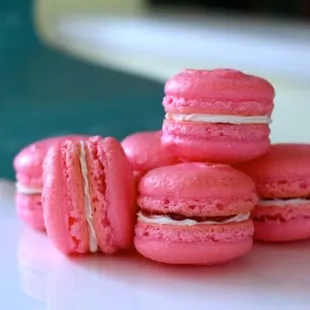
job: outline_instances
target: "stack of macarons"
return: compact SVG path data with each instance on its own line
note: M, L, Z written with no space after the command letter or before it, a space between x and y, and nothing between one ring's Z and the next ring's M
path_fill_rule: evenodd
M161 263L207 265L225 262L244 255L252 249L253 239L264 241L287 241L310 238L310 166L307 161L310 156L310 146L293 144L271 145L269 137L275 92L271 84L263 78L228 69L211 70L184 70L167 81L163 101L165 116L161 130L136 133L126 137L121 143L113 138L74 136L56 138L41 141L45 146L43 151L33 147L27 160L22 159L27 148L15 157L14 165L16 170L18 195L34 197L38 207L26 207L18 202L18 214L31 226L38 229L45 229L50 239L59 250L66 254L98 252L109 254L135 247L138 252L147 258ZM33 179L31 171L38 166L34 183L23 181ZM26 162L36 162L31 169L25 169Z

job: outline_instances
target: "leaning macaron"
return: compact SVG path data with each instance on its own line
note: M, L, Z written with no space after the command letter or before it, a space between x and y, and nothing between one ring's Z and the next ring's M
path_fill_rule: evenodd
M166 114L162 129L163 133L162 140L163 145L172 153L184 161L201 161L218 162L230 164L254 159L266 153L270 146L269 136L270 132L269 126L274 105L273 103L275 92L271 84L264 79L235 70L227 69L218 69L216 70L185 70L169 79L165 85L165 95L163 102Z
M131 247L133 239L133 232L135 221L136 204L135 181L130 164L119 142L113 138L93 137L84 141L79 142L70 140L54 145L47 154L43 166L43 187L42 198L44 219L47 233L54 245L62 252L66 254L96 252L100 251L107 254Z
M252 247L253 224L250 218L250 213L258 199L253 181L245 174L227 165L196 163L182 163L176 165L157 168L148 172L140 181L138 203L140 209L135 230L135 246L138 252L144 256L155 261L172 264L186 264L207 265L221 263L246 254Z
M123 147L128 159L132 165L135 175L138 180L148 171L158 167L176 164L180 161L161 145L161 131L147 131L145 132L140 132L127 136L122 142L122 147Z
M281 242L300 240L310 238L310 145L306 144L273 144L269 152L260 158L250 162L238 165L237 167L250 176L255 181L258 192L261 198L252 214L255 228L254 239L263 241Z
M43 214L41 201L42 185L42 164L45 156L49 148L54 144L60 141L63 141L68 138L73 139L78 141L86 138L86 136L78 135L72 135L68 136L61 136L48 138L32 143L21 150L14 159L13 164L16 174L16 202L17 212L20 218L21 218L31 227L38 230L44 230Z

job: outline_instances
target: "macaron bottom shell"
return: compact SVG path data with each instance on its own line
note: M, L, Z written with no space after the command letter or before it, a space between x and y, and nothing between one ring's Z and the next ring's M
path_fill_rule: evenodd
M16 193L15 198L15 202L18 216L26 223L31 227L36 230L43 231L45 231L45 228L43 216L43 212L41 198L41 194L33 195L27 195L20 193Z
M243 222L220 225L201 225L187 226L163 225L144 223L140 221L137 224L135 230L136 234L134 242L137 251L145 257L158 262L169 264L212 265L222 263L244 255L251 250L253 243L253 224L251 219Z
M272 206L272 202L270 202L270 206L266 207L259 206L255 208L252 214L255 229L254 238L256 240L268 242L285 242L302 240L310 238L310 200L309 203L298 205L289 205L280 207L278 206Z
M173 154L183 161L199 161L220 162L224 164L231 164L248 161L261 156L267 152L270 147L270 143L269 139L256 140L250 141L236 141L232 140L222 141L208 141L201 139L196 139L167 135L163 135L162 140L163 145Z

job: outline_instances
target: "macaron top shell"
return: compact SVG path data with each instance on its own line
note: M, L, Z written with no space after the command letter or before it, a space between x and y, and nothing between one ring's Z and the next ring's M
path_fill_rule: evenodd
M238 196L242 196L246 194L255 192L255 186L253 181L245 174L227 165L202 163L183 163L166 167L162 167L152 170L145 175L140 182L139 187L140 194L156 197L165 196L180 198L207 198L216 196L227 197Z
M177 158L170 154L162 145L160 140L161 138L161 131L147 131L133 134L125 138L122 142L122 146L128 158L131 163L134 170L137 170L142 172L146 172L152 169L162 166L170 165L174 164L178 162Z
M153 211L179 213L189 216L204 216L238 214L236 213L250 211L254 206L257 201L257 196L254 182L245 174L227 165L199 163L182 163L176 165L157 168L150 171L142 178L139 184L139 195L138 203L142 209L152 209Z
M236 101L257 101L268 102L274 99L275 92L274 89L270 83L264 79L253 75L249 75L237 70L229 69L203 70L199 70L187 69L177 74L167 81L165 85L165 95L180 96L187 98L227 100Z
M256 183L261 196L268 198L283 198L306 197L310 195L310 144L288 143L280 143L272 145L269 151L263 156L252 161L237 165L235 166L250 176Z
M257 180L288 178L296 177L297 178L310 178L310 144L280 143L282 144L273 144L267 153L261 157L249 162L240 165L241 168Z
M275 95L275 91L272 85L264 79L256 76L246 74L236 70L228 69L204 70L199 70L187 69L177 74L168 80L165 85L165 92L166 96L163 101L166 112L181 112L188 113L203 112L213 114L221 113L224 114L235 114L264 115L270 115L273 109L273 100ZM226 108L221 105L225 104Z
M16 174L18 181L26 185L30 182L32 183L37 183L38 186L41 186L42 170L42 164L46 154L49 148L54 144L58 142L63 141L67 139L78 141L87 137L83 135L70 135L68 136L60 136L47 138L33 143L29 145L24 148L18 153L14 159L13 164Z

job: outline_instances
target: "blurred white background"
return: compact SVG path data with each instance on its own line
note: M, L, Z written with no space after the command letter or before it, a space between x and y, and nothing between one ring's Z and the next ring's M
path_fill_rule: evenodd
M293 141L310 142L310 123L308 122L310 90L310 25L304 22L249 15L225 14L211 11L202 13L197 11L171 9L159 10L152 9L142 0L93 0L87 1L78 0L60 1L42 0L37 2L36 15L38 30L45 41L59 48L89 61L151 77L163 81L183 68L206 68L227 67L236 68L254 74L260 75L270 80L276 88L277 93L271 139L275 142Z

